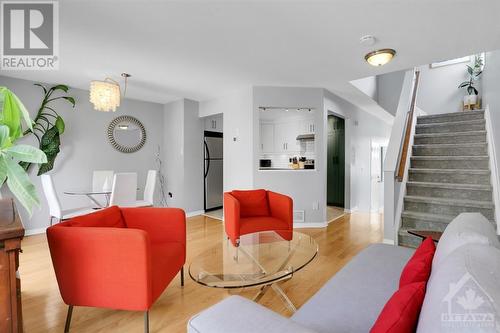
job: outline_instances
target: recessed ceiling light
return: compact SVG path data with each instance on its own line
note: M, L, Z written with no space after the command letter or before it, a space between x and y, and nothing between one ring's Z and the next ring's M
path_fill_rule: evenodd
M288 109L284 110L287 112L290 110Z
M365 55L365 59L370 65L375 66L381 66L386 64L391 61L394 56L395 56L396 52L394 49L390 49L389 48L385 49L382 49L374 51L371 52Z

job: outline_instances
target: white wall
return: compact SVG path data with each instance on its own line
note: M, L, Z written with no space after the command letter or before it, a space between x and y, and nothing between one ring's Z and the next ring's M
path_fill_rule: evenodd
M398 105L402 86L405 74L405 71L399 71L377 76L377 100L378 104L394 116L395 116Z
M377 88L378 90L377 83L377 77L375 76L369 76L371 77L367 77L360 79L350 81L350 83L372 99L375 100L377 99Z
M199 117L199 109L198 102L185 99L169 103L164 106L164 136L163 143L165 174L167 185L166 191L171 193L173 197L167 197L167 201L170 206L183 208L188 214L203 210L203 138L202 121Z
M61 139L61 151L57 157L54 168L50 173L54 178L55 185L62 204L64 208L71 208L90 204L86 198L66 195L63 191L74 189L86 189L91 187L92 170L112 169L118 172L138 172L139 196L141 199L148 169L156 169L155 157L158 146L162 144L163 132L163 119L162 106L158 104L126 99L122 99L122 104L116 112L102 112L94 111L92 106L89 102L89 91L77 89L70 89L70 95L75 97L77 102L74 110L66 103L56 103L56 109L64 119L66 124L66 130ZM112 148L107 139L107 127L114 118L121 115L132 115L141 121L146 129L147 137L144 147L137 152L129 154L119 152ZM21 99L33 117L42 99L42 92L40 88L33 85L33 81L21 80L0 76L0 85L8 87ZM35 175L38 168L34 167L30 174L38 191L42 205L40 210L35 209L33 216L29 218L22 207L20 211L25 228L29 230L46 228L49 221L48 207L40 183L40 178Z

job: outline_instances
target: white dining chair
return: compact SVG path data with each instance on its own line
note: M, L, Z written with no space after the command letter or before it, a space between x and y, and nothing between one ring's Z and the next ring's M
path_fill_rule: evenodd
M94 170L92 177L92 192L107 191L111 191L112 187L114 172L113 170ZM109 205L109 194L93 194L90 200L93 207L100 208L105 207ZM97 200L98 206L96 203Z
M134 205L136 207L149 207L154 205L154 194L156 185L157 171L155 170L149 170L147 176L144 192L143 200L137 200Z
M48 203L49 208L50 220L50 225L53 225L55 219L58 222L74 217L90 213L95 210L90 207L83 207L63 210L60 203L59 199L57 195L51 175L45 174L41 176L41 180L44 193Z
M123 207L134 207L137 200L136 196L137 188L137 173L115 173L114 176L112 188L111 193L110 204L111 206L115 205Z

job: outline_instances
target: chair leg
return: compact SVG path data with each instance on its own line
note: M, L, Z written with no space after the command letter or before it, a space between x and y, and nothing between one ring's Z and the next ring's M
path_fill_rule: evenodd
M144 316L144 333L149 333L149 311L145 311Z
M53 224L53 220L54 218L52 215L50 218L50 226L54 225Z
M181 286L184 286L184 266L182 266L181 271Z
M67 314L65 326L64 333L69 333L70 325L72 317L73 307L72 305L69 305Z

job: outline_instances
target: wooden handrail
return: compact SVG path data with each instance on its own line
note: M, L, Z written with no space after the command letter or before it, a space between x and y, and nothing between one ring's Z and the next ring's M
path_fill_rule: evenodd
M398 170L395 179L400 182L403 180L405 169L407 162L410 139L413 124L414 114L416 103L416 99L418 88L420 72L419 70L415 70L415 77L409 111L407 116L407 120L401 153L399 157Z

